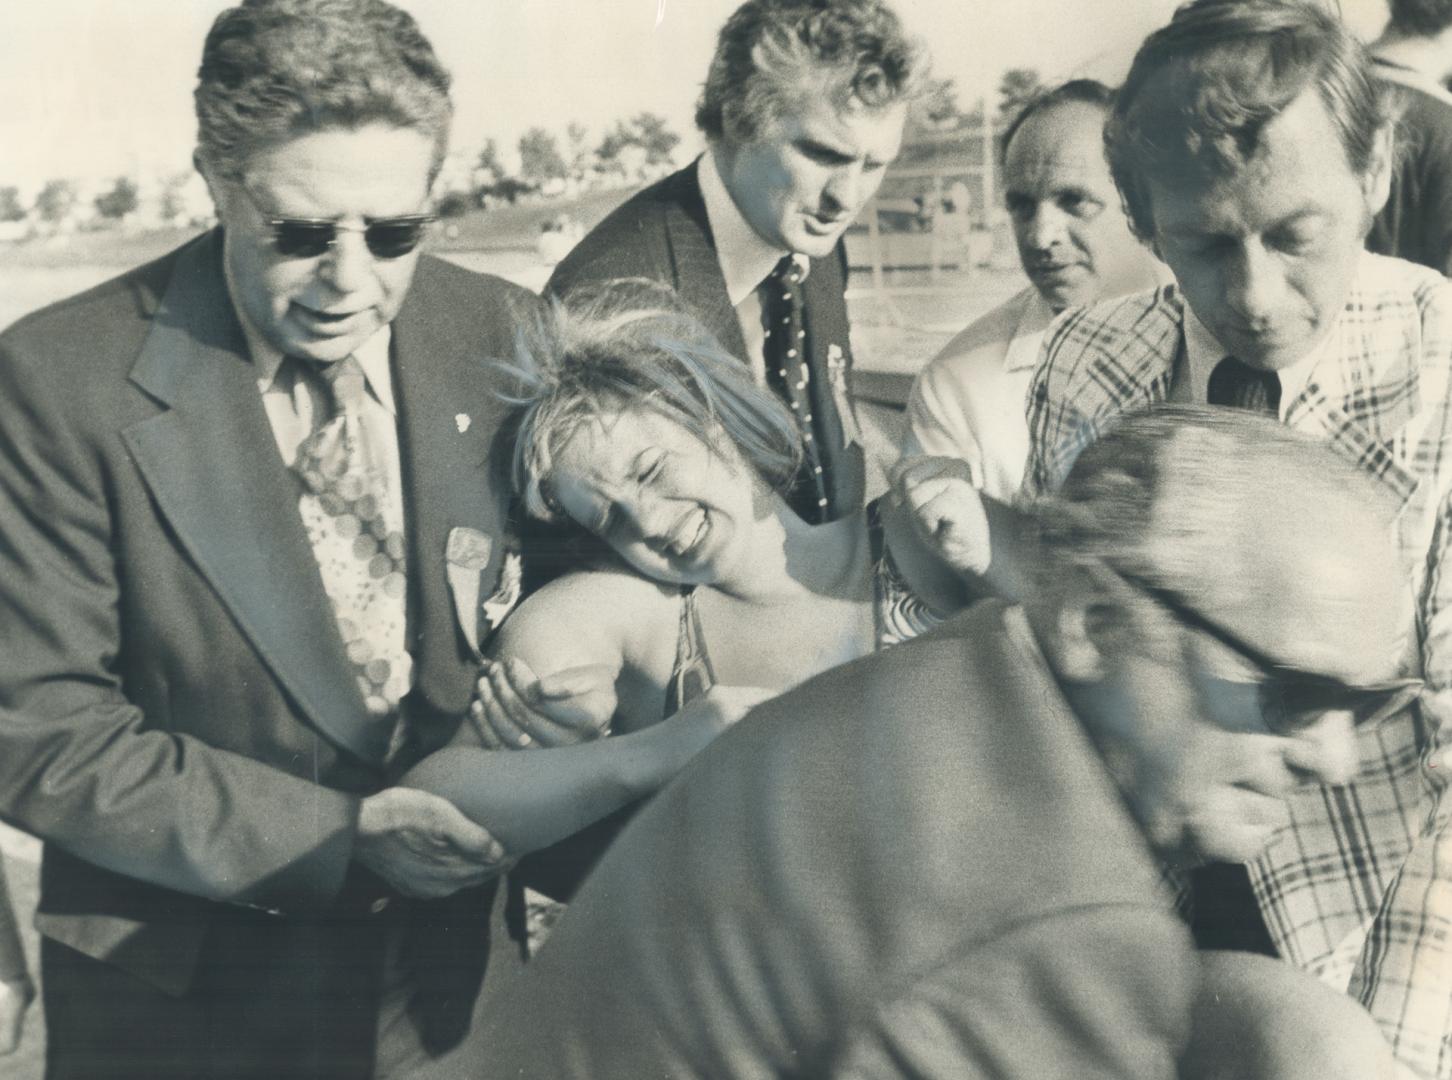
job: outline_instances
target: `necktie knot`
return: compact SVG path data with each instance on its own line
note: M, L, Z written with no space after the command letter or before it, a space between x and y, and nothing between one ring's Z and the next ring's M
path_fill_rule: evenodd
M1207 389L1208 404L1240 408L1278 415L1281 393L1280 379L1276 372L1253 368L1232 356L1227 356L1217 364L1212 372Z
M333 363L313 365L314 369L320 377L322 388L329 407L329 416L356 413L363 402L366 392L366 379L361 365L355 356L349 356Z
M806 278L806 269L801 260L793 254L788 254L778 261L766 280L781 290L791 290L801 285Z

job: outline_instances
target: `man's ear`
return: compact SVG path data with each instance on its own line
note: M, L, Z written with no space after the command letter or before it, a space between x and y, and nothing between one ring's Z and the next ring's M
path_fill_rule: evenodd
M207 188L215 210L219 218L222 216L223 207L218 184L208 166L199 151L194 151L192 158L193 166L201 176Z
M1361 179L1369 219L1374 218L1383 208L1388 200L1394 163L1394 127L1389 123L1383 125L1374 135L1367 168Z

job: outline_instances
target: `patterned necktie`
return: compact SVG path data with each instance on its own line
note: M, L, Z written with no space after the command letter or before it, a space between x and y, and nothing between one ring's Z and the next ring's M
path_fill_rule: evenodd
M404 535L397 500L390 497L388 473L374 457L378 445L370 446L367 419L363 413L366 391L365 375L355 356L323 366L298 360L300 377L310 376L326 409L326 418L300 445L294 468L305 489L299 500L300 510L345 646L370 716L395 718L398 704L411 686L412 662L406 648ZM396 723L390 730L390 755L401 735Z
M765 328L763 350L767 383L792 411L804 448L803 463L788 493L788 502L796 513L808 522L817 523L827 520L828 502L818 437L815 431L808 386L810 375L805 355L806 349L802 289L806 274L803 265L789 254L781 260L759 287Z
M1267 413L1272 416L1278 416L1281 393L1280 379L1276 372L1252 368L1232 356L1228 356L1217 364L1212 372L1207 389L1208 404L1240 408Z

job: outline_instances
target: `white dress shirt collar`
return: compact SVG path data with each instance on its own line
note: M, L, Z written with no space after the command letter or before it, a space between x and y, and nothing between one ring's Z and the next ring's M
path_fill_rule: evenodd
M747 221L731 197L720 174L712 149L708 148L698 160L697 175L716 252L732 306L737 307L755 290L788 252L769 245Z
M1008 343L1004 357L1004 370L1008 372L1030 370L1036 367L1046 330L1055 317L1054 311L1035 288L1031 287L1025 290L1017 325Z

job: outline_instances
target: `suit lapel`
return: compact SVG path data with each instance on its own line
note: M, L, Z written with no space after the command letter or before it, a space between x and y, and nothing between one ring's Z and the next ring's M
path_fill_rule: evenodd
M410 650L415 660L416 688L441 711L461 712L467 703L476 651L477 606L468 614L476 625L461 627L445 557L451 536L466 530L493 539L479 567L479 581L486 586L494 581L505 552L507 506L499 493L509 490L507 479L496 474L503 456L491 453L493 439L498 437L505 406L480 368L489 361L481 352L484 343L464 340L451 326L451 312L430 309L429 261L423 260L406 304L393 324L394 380L399 409L401 461L410 544Z
M131 376L134 382L168 409L125 430L123 435L164 517L265 663L299 705L306 718L333 741L368 761L382 762L388 734L369 721L297 510L298 489L279 455L221 272L220 233L213 233L179 257L173 277Z
M665 227L674 276L674 286L688 306L698 314L730 353L740 358L746 359L746 345L735 310L731 303L712 236L696 172L700 165L699 158L697 163L676 174L665 208Z

